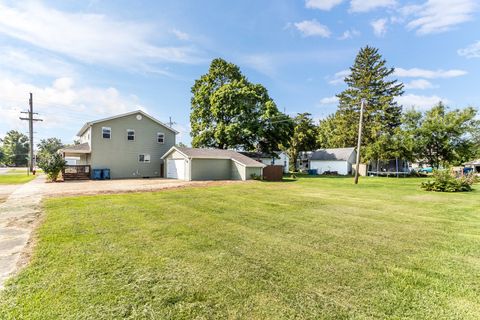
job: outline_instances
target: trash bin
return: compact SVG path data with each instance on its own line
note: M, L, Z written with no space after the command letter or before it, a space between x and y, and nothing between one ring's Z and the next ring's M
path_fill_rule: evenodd
M102 179L106 179L109 180L110 178L110 169L102 169Z
M318 174L318 170L316 169L309 169L308 171L308 175L316 175Z
M101 180L102 178L102 169L93 169L92 172L92 179L95 180Z

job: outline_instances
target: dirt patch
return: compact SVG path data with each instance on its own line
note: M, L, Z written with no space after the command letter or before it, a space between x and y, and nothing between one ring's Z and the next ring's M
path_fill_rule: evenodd
M197 187L216 186L243 183L251 183L251 181L200 181L186 181L166 179L120 179L118 180L111 180L95 181L91 180L81 181L71 181L55 183L50 183L45 186L44 196L49 197L61 197L83 195L118 194L125 193L151 192L169 189L173 189L189 187Z

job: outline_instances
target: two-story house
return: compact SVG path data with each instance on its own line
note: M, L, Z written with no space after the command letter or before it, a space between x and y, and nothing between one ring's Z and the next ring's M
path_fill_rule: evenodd
M85 123L78 133L80 144L60 150L69 164L82 165L89 165L91 169L109 169L111 178L162 177L164 172L162 156L175 144L177 131L142 111L136 111Z

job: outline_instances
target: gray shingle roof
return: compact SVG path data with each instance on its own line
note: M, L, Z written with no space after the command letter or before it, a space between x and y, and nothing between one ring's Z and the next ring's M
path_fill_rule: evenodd
M233 150L212 149L200 148L196 148L174 147L179 151L185 155L190 158L218 159L230 159L236 161L245 166L250 167L265 167L265 165Z
M355 150L356 149L352 147L350 148L343 148L325 149L321 149L313 152L309 160L337 161L347 161Z
M75 145L66 147L59 150L60 152L69 153L88 153L91 151L90 147L88 143L82 143Z

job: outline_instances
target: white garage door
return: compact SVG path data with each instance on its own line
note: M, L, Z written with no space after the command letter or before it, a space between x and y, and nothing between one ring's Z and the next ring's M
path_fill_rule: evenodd
M185 178L185 161L182 159L167 159L167 178L171 178L184 180Z

